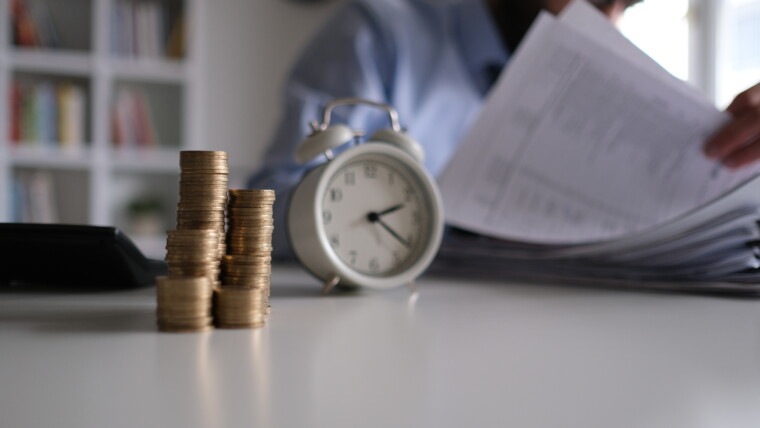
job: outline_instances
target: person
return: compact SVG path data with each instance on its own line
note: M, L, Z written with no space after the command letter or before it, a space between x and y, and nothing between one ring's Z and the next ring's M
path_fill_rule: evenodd
M271 188L276 189L275 222L283 225L289 192L313 164L301 166L294 161L294 153L309 131L309 122L320 118L326 103L336 98L359 97L395 106L409 135L421 143L425 151L425 166L434 177L441 172L473 120L491 86L542 9L557 15L571 0L348 0L313 39L297 62L285 86L283 116L271 145L266 153L262 169L252 176L248 183L251 188ZM760 159L760 83L737 97L727 110L733 118L705 144L706 156L723 160L727 167L739 167ZM387 114L363 107L335 109L332 121L370 132L388 127ZM614 23L627 8L642 0L588 0ZM275 228L274 243L276 256L285 256L289 253L284 226Z

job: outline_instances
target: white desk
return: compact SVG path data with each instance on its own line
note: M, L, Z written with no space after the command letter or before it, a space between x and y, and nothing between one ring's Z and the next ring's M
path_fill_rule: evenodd
M154 289L98 294L0 294L0 427L448 427L578 427L757 428L760 424L760 301L708 297L432 279L421 280L419 298L414 302L406 289L320 298L318 283L294 268L279 268L273 278L272 316L265 329L186 334L159 334L154 327Z

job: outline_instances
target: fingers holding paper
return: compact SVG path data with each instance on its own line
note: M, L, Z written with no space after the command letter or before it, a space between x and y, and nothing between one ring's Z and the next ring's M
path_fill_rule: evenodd
M720 159L723 164L730 168L738 168L754 162L760 160L760 83L759 83L738 95L728 107L727 111L733 118L706 142L705 149L707 156L713 159Z

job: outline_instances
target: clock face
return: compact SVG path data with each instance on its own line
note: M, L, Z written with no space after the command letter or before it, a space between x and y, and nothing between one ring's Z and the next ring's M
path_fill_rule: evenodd
M366 275L381 277L394 274L408 267L416 261L429 243L432 232L431 219L432 203L416 175L404 163L393 157L375 154L358 157L345 164L330 177L322 198L322 225L327 239L333 251L348 268Z

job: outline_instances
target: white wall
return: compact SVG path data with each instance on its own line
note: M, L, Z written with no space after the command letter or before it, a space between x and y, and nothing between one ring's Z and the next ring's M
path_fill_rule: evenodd
M204 0L203 12L204 32L201 47L203 83L201 99L205 100L202 138L205 145L229 152L232 167L245 174L255 169L272 133L280 113L280 96L283 80L296 56L309 38L341 0L329 0L315 3L281 0Z

